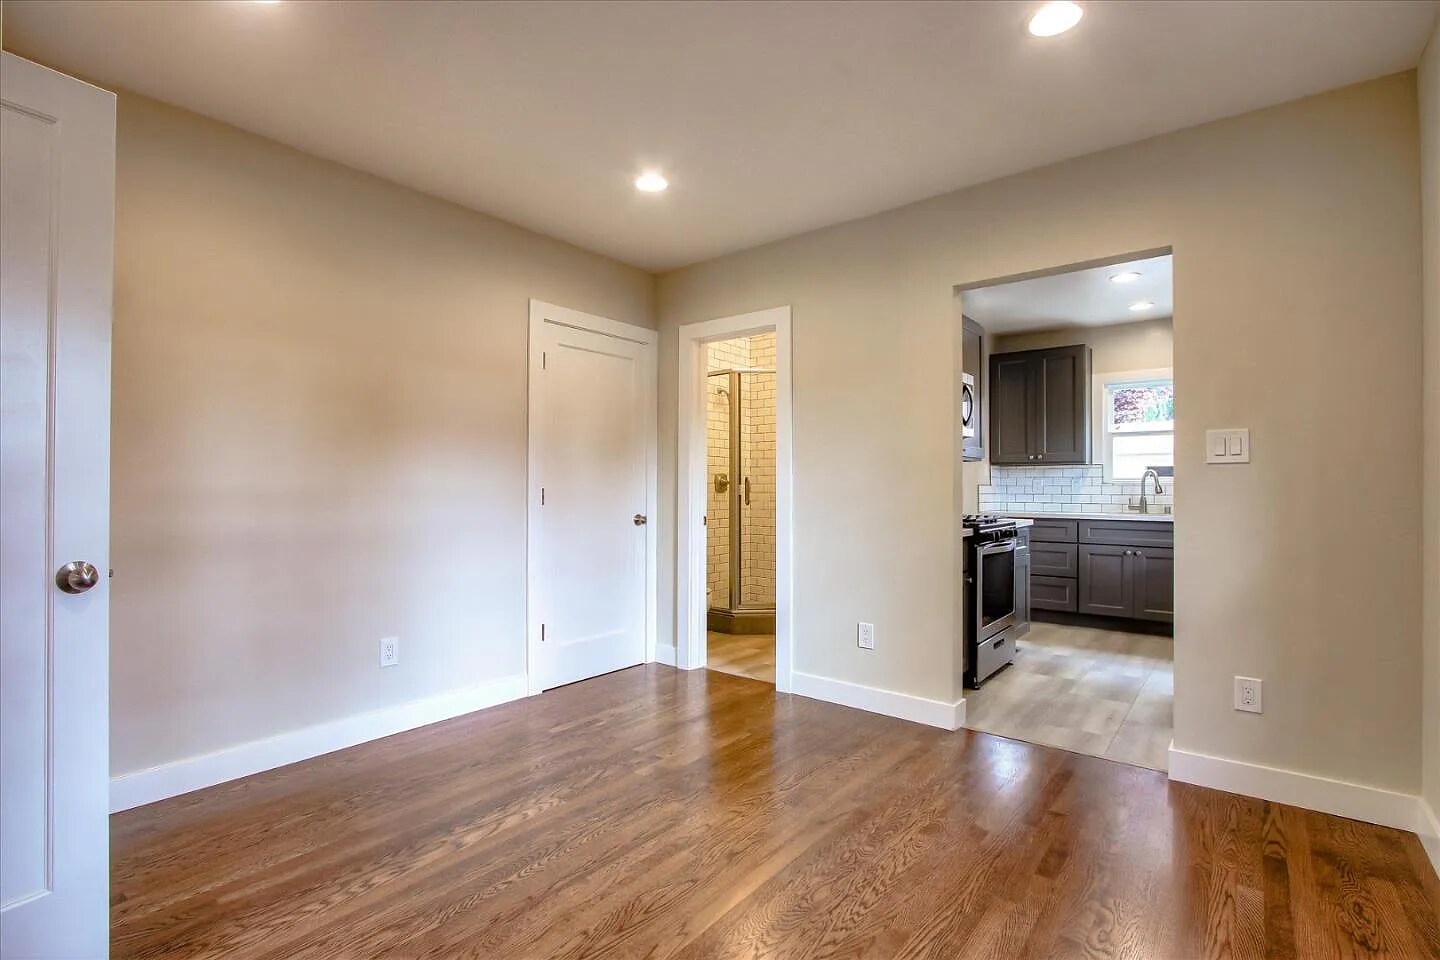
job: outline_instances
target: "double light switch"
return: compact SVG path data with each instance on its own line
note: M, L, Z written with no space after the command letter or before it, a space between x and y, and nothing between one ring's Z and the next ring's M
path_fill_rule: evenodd
M1206 431L1207 454L1206 463L1250 463L1250 439L1248 427L1237 429L1212 429Z

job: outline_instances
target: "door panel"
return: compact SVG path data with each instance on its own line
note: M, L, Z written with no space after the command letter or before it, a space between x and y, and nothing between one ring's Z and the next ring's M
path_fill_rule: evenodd
M1173 549L1146 547L1132 550L1134 604L1134 616L1141 619L1169 622L1174 622L1174 572Z
M1080 613L1122 617L1129 616L1132 608L1132 592L1129 574L1129 548L1116 546L1083 544L1079 546L1078 609Z
M991 463L1016 464L1031 462L1030 449L1031 394L1029 361L1020 354L1013 358L997 354L991 358L989 394L991 425L989 442Z
M644 662L645 656L646 529L632 519L647 510L646 351L640 344L593 332L550 325L546 343L539 417L538 474L546 495L540 513L540 612L544 628L539 674L545 689Z
M0 794L0 955L7 957L105 957L108 951L108 649L109 360L111 313L114 162L114 97L107 93L6 53L1 56L0 159L0 499ZM55 582L56 567L81 560L97 571L84 593L61 593Z
M1038 393L1036 400L1037 418L1037 459L1047 464L1084 463L1088 461L1088 373L1086 359L1087 347L1077 346L1043 351L1038 357L1035 377Z

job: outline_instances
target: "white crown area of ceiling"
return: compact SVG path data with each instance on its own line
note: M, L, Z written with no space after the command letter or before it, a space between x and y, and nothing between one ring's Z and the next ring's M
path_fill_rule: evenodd
M960 304L964 314L980 323L988 333L1001 334L1068 327L1111 325L1173 316L1172 255L1168 255L1066 272L962 291ZM1111 278L1132 273L1140 275L1119 284Z
M510 3L100 0L6 0L3 10L6 47L58 69L153 97L649 270L663 271L1045 164L1415 66L1436 16L1437 0L1175 0L1127 3L1087 1L1081 24L1062 36L1038 40L1025 31L1038 2L530 2ZM633 180L653 168L671 181L664 194L640 194Z

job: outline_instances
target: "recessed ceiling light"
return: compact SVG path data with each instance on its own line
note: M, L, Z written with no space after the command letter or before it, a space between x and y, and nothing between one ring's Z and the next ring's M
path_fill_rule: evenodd
M1108 277L1112 283L1121 284L1126 284L1133 283L1141 279L1141 273L1134 271L1124 271Z
M1029 21L1028 30L1031 35L1038 37L1051 37L1064 33L1078 24L1084 15L1084 10L1076 3L1069 0L1052 0L1039 8Z
M668 186L668 180L659 173L651 171L643 174L634 181L635 187L642 192L657 193L666 190Z
M1128 310L1135 312L1139 312L1151 309L1155 307L1155 302L1147 300L1142 300L1131 303Z

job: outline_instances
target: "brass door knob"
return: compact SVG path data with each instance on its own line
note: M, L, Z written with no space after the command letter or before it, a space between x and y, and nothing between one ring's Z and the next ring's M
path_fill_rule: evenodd
M636 513L632 519L635 526L644 526L648 521L648 519L645 515Z

